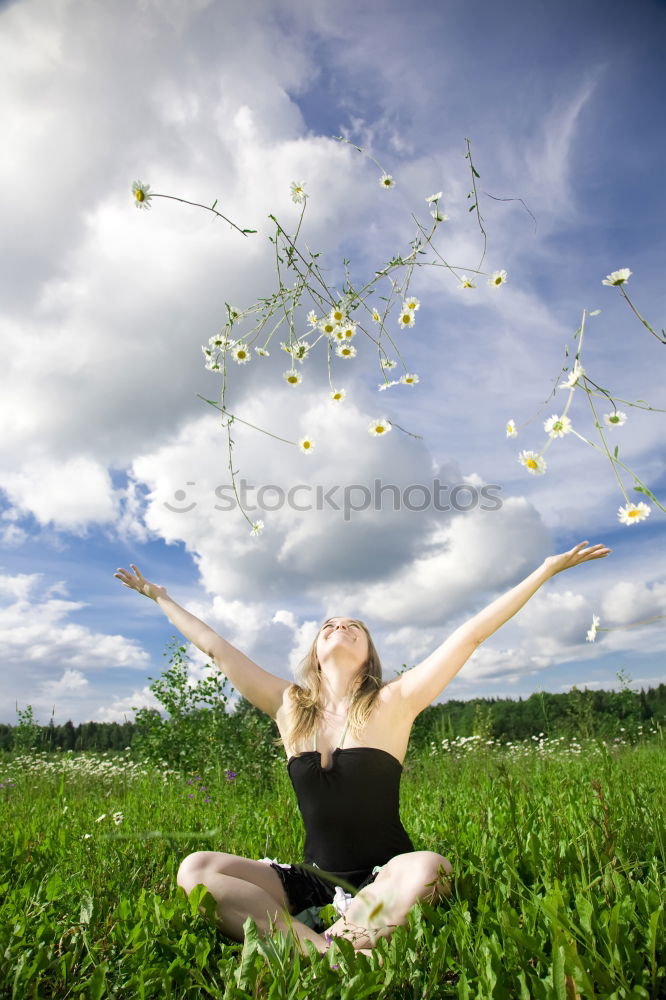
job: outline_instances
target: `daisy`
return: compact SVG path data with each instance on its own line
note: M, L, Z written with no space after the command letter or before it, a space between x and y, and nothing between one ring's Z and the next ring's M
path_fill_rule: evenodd
M264 523L262 519L252 523L251 530L251 536L258 536L262 532L264 528Z
M409 309L403 308L400 313L399 318L399 322L401 327L413 327L415 324L415 319L414 312Z
M449 216L437 208L432 210L430 213L435 223L438 223L449 220Z
M293 369L283 372L283 377L286 382L291 385L299 385L302 381L302 375L297 371Z
M150 203L152 196L150 193L150 185L144 184L140 180L134 182L132 186L132 190L135 200L136 207L140 209L150 209Z
M355 336L357 327L356 328L356 324L347 322L341 326L340 331L342 335L342 339L349 340Z
M337 328L337 324L329 318L327 318L319 322L319 329L326 335L330 337L333 336Z
M314 310L311 310L307 315L306 319L311 328L316 328L318 324L317 316Z
M546 470L546 463L542 456L532 451L522 451L519 455L519 462L525 466L530 473L536 475L543 474Z
M506 425L506 438L512 438L517 437L517 429L514 420L510 418Z
M460 280L459 288L463 289L470 288L474 288L476 287L472 280L468 279L466 275L463 275Z
M377 323L381 322L381 316L379 312L376 308L373 308L371 316L372 316L372 320Z
M311 345L303 341L299 341L291 345L291 356L296 360L302 363L307 357Z
M222 368L218 361L213 360L210 356L205 363L205 368L210 371L215 372L222 371Z
M498 288L502 285L507 281L507 274L505 270L499 270L494 272L488 280L488 283L491 287Z
M339 403L343 401L346 395L346 390L342 389L338 390L333 389L329 394L329 400L334 403Z
M553 415L544 423L544 429L552 439L562 437L571 431L572 427L570 419L564 415L560 417Z
M392 188L396 185L392 175L384 173L381 177L379 182L381 187L388 189Z
M618 509L618 517L621 523L629 525L643 520L649 516L651 512L650 506L643 502L641 502L636 505L628 502L625 506Z
M270 356L269 352L265 350L266 349L260 347L256 347L255 350L258 356L264 357L268 357Z
M400 383L404 384L413 385L419 383L420 380L418 374L413 374L407 373L399 379Z
M209 340L209 347L218 349L219 350L223 349L227 347L229 343L228 339L222 333L217 335L213 335Z
M391 381L386 381L378 386L378 391L384 391L392 386L400 384L400 380L395 380Z
M116 825L121 825L119 824L123 822L124 817L122 812L115 812L112 817L115 824Z
M246 345L239 343L231 350L232 358L239 364L246 364L251 358L250 352Z
M390 370L396 367L397 361L386 358L382 358L380 363L382 368L385 370Z
M406 298L403 302L403 310L405 309L409 310L413 312L417 311L420 307L420 300L412 296L413 297Z
M331 310L329 317L334 323L339 324L345 323L347 321L344 309L340 305Z
M310 453L314 449L315 445L313 441L309 436L306 436L298 442L299 449L304 453Z
M368 429L370 434L374 436L381 436L391 431L392 426L388 420L384 419L374 420L370 425Z
M615 410L612 413L603 415L604 422L608 427L623 426L627 419L627 416L624 412Z
M560 383L560 388L573 388L579 380L585 374L585 370L578 360L576 359L572 370L567 377L564 382Z
M305 187L305 182L296 182L292 182L290 187L292 200L295 203L303 203L306 199L307 196L304 189Z
M336 353L339 357L348 359L355 357L357 353L356 349L353 345L345 343L346 344L342 344L336 348Z
M592 623L591 627L588 631L586 637L586 641L590 642L594 642L596 637L597 629L600 623L600 619L597 615L593 615Z
M442 196L443 192L442 191L438 192L429 196L425 199L428 204L436 203Z
M622 285L628 280L632 273L631 269L623 268L609 274L605 279L602 280L602 284L608 286L618 286Z

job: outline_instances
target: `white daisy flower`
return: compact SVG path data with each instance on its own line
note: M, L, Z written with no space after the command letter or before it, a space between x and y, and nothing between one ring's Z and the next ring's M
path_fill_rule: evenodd
M513 438L517 437L517 430L514 419L507 420L506 429L506 438Z
M339 305L331 310L329 314L329 318L336 324L342 324L347 322L346 314L345 311L341 305Z
M645 519L650 515L651 509L649 505L644 502L637 503L639 504L627 503L625 506L618 509L618 517L621 523L629 525Z
M353 345L348 343L344 343L339 345L336 349L336 355L342 358L350 359L355 357L357 353L356 349Z
M531 474L538 475L545 473L547 467L545 461L541 455L532 451L522 451L519 455L519 462L526 467Z
M564 415L560 417L554 415L544 422L544 429L552 439L562 437L573 429L570 419Z
M262 533L264 527L264 523L262 519L252 523L251 530L251 536L257 536Z
M627 419L627 416L624 412L615 410L612 413L603 415L604 423L609 427L623 426Z
M463 275L460 280L459 288L462 289L471 288L475 288L476 286L472 280L468 279L466 275Z
M306 319L311 328L316 328L318 324L318 320L315 311L311 310L307 315Z
M315 445L313 440L308 436L304 436L298 443L299 448L303 453L308 454L314 449Z
M413 310L402 308L399 317L399 322L400 326L404 328L413 327L415 324L415 318Z
M139 180L132 183L132 190L135 200L136 207L140 209L150 209L150 203L152 196L150 193L150 185L144 184Z
M293 181L290 186L292 201L295 203L303 203L306 199L305 186L305 182L297 182Z
M382 358L380 363L382 368L385 370L391 370L397 366L397 361L386 358Z
M247 364L251 359L251 354L248 348L245 344L239 343L232 348L231 353L233 359L239 364Z
M437 208L430 211L430 213L435 223L440 223L449 220L449 216Z
M98 823L102 821L106 818L107 814L102 814L94 821L97 823Z
M376 308L374 308L371 315L372 317L372 321L377 323L381 322L381 316L379 312Z
M254 349L257 355L263 357L268 357L270 356L269 352L265 350L266 349L259 347L257 347Z
M302 381L302 375L296 370L292 369L283 373L283 377L286 382L291 385L299 385Z
M392 188L396 185L392 175L384 173L381 177L379 182L381 187L388 189Z
M440 200L443 193L442 191L438 192L429 196L425 199L428 204L434 203Z
M333 403L338 403L342 402L345 398L346 394L346 390L342 389L338 390L333 389L329 394L329 400Z
M608 286L620 286L627 282L632 273L631 269L623 268L609 274L606 278L602 280L602 284Z
M302 363L307 358L311 345L304 341L296 341L298 342L292 343L290 352L293 359Z
M395 380L391 381L387 381L377 386L379 391L384 391L393 386L400 384L400 380Z
M368 429L370 434L374 436L380 436L384 435L392 430L392 426L388 420L384 419L378 419L380 420L375 420L370 424Z
M488 283L491 287L498 288L502 285L507 282L507 272L504 270L497 270L492 274L488 280Z
M223 370L219 362L215 360L211 357L209 357L206 362L205 365L206 370L213 372L219 372Z
M420 307L420 300L412 296L404 299L402 308L409 310L413 312L417 311Z
M414 374L407 373L400 377L399 382L403 384L412 385L419 383L420 379L418 375Z
M580 364L578 360L576 359L572 370L567 377L564 382L560 383L559 388L573 388L585 373L584 367Z
M209 347L221 350L225 348L229 345L229 340L225 335L221 334L217 334L212 336L209 340Z
M342 339L347 340L351 340L356 334L357 327L355 323L346 322L340 326L340 331L342 335Z
M124 817L122 812L115 812L112 817L115 825L120 825L123 821Z
M326 335L330 337L334 336L335 332L337 329L337 324L329 318L325 318L319 322L319 329Z
M586 641L590 642L594 642L595 640L598 627L600 624L600 620L599 616L593 615L592 624L586 635Z

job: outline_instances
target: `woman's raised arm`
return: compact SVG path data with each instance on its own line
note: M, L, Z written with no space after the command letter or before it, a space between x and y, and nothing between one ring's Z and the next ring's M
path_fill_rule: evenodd
M264 670L220 636L209 626L177 604L168 594L165 588L147 581L135 565L131 564L132 573L120 568L114 575L127 587L155 601L173 625L190 641L209 657L240 693L259 709L274 718L282 703L284 692L291 683Z
M600 544L592 546L586 541L580 543L567 552L549 557L531 574L513 588L499 597L451 634L437 649L418 665L402 674L393 682L412 712L417 715L437 698L467 661L477 647L519 611L547 580L557 573L586 561L602 558L609 554L610 549Z

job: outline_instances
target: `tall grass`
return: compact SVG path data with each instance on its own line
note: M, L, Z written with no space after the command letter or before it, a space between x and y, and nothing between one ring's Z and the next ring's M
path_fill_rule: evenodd
M407 925L374 949L382 961L356 956L346 942L335 944L326 956L298 955L285 940L261 941L251 932L244 947L221 936L174 884L180 859L194 850L207 849L287 861L302 857L302 830L283 762L270 766L261 778L240 760L217 760L196 772L145 766L126 755L25 755L7 759L0 767L0 995L14 998L275 997L499 998L653 1000L666 996L666 954L664 929L666 758L661 740L631 746L541 740L506 748L479 740L432 746L407 759L403 781L402 816L416 847L446 854L456 872L451 898L434 910L425 905L413 909Z

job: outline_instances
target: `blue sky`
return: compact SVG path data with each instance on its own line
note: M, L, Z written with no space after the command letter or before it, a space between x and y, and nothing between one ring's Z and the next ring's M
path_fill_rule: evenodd
M629 266L631 298L658 330L664 317L663 46L666 6L663 2L509 3L328 3L143 0L142 4L22 1L0 5L0 98L6 152L0 163L3 380L0 476L0 626L4 643L0 721L15 722L15 705L32 704L41 722L131 719L131 705L153 705L147 678L160 670L172 628L153 604L122 588L112 573L131 562L266 668L287 677L322 619L331 614L361 615L373 632L387 675L429 653L452 629L552 553L585 538L610 544L612 557L555 578L470 660L443 697L514 696L581 685L611 687L621 669L645 686L664 680L664 622L626 629L627 624L666 614L663 512L627 528L616 517L623 498L608 462L572 434L551 443L546 474L531 477L517 461L518 451L544 446L543 421L565 405L563 389L552 395L583 310L602 310L587 321L583 362L588 375L618 398L665 408L663 351L602 277ZM362 283L414 237L413 213L428 221L427 195L439 190L448 220L438 228L434 245L462 274L477 265L482 247L469 206L465 138L471 138L489 247L482 271L507 270L505 287L465 289L441 268L417 269L409 290L422 301L414 329L394 332L407 364L421 382L378 393L378 362L360 335L357 359L337 362L334 378L348 393L338 408L327 402L326 366L319 356L307 360L299 387L286 386L278 336L265 358L232 370L227 404L241 417L292 441L310 433L317 443L311 456L236 424L234 466L252 487L371 487L376 480L405 489L496 486L503 505L496 511L374 510L264 511L264 533L252 538L240 512L215 510L215 488L229 483L226 432L197 396L216 397L220 382L202 364L201 345L224 324L224 301L243 309L274 290L269 212L292 228L299 217L288 187L304 180L309 197L302 233L334 285L348 256L354 282ZM621 405L629 420L607 434L621 457L663 501L665 492L664 415ZM138 177L158 191L217 205L230 219L259 231L246 239L194 209L157 200L149 213L134 210L130 187ZM569 415L584 438L596 433L585 394L576 388ZM397 180L394 190L381 190L378 169L334 136L362 145ZM381 416L414 433L371 439L367 424ZM180 489L195 507L180 515L168 509ZM609 631L584 642L593 613ZM519 424L519 438L506 440L507 419ZM202 676L203 657L194 656L192 677Z

